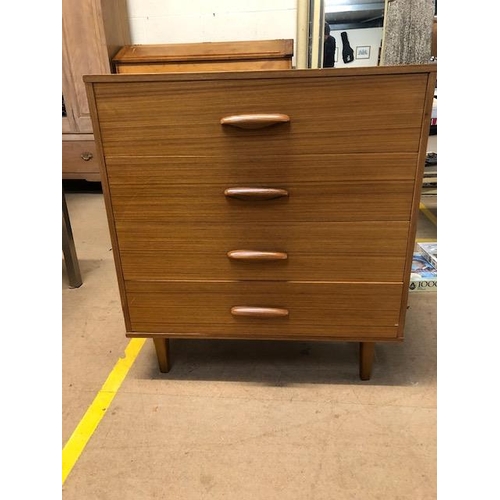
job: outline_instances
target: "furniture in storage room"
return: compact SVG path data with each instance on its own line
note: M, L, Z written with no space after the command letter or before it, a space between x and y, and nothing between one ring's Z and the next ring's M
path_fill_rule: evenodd
M62 131L62 179L84 179L90 181L100 181L99 165L96 155L94 139L83 78L84 74L104 74L112 72L111 59L124 44L130 43L126 0L63 0L62 5L62 92L63 96Z
M119 74L128 73L196 72L211 71L292 69L293 39L278 39L276 40L263 40L174 44L130 45L122 47L113 60L115 72Z
M303 70L89 76L85 78L102 170L103 186L127 336L153 338L161 372L169 371L168 338L267 339L353 341L360 343L360 378L370 379L375 342L403 340L410 274L436 69L435 64L326 70Z

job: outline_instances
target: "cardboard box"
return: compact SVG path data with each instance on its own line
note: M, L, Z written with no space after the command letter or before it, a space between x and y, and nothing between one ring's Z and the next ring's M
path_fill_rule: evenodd
M421 253L415 252L413 256L410 280L409 289L410 292L422 292L437 291L437 269L434 268Z

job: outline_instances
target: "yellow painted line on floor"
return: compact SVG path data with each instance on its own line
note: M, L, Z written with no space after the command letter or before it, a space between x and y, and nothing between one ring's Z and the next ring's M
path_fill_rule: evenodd
M62 454L62 480L63 486L65 481L106 412L125 378L146 341L146 339L131 339L125 350L125 357L118 360L99 392L65 445Z
M437 219L430 211L421 201L419 207L419 208L430 221L436 226L437 226Z

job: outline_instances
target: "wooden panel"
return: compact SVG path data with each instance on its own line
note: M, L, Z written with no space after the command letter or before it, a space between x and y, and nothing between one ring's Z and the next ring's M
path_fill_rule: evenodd
M401 284L304 283L284 282L156 282L126 282L132 331L166 333L170 335L197 336L211 335L238 338L241 333L279 337L338 336L382 336L396 338L400 308ZM273 318L256 318L231 315L231 308L235 306L268 307L288 309L288 316ZM355 334L353 327L360 328Z
M287 75L298 74L300 70L263 72L267 77L252 79L230 78L234 73L227 73L225 78L203 79L167 80L167 75L147 75L164 77L162 81L140 82L127 82L118 80L93 84L105 155L151 156L158 155L202 156L214 151L221 156L235 159L247 154L274 155L315 154L322 152L349 153L378 152L417 152L422 121L422 103L425 98L427 79L426 74L365 76L329 78L321 75L301 79ZM290 116L290 122L259 130L244 130L219 124L221 119L228 116L250 113L281 113ZM116 75L116 77L138 77L143 75Z
M136 192L155 186L169 186L183 184L222 184L226 185L256 183L278 183L290 180L308 182L358 181L383 181L414 180L416 172L417 158L416 153L404 154L348 154L340 155L329 153L310 155L286 155L261 157L258 149L242 158L211 156L214 152L208 149L202 157L182 157L178 156L166 157L106 157L106 164L109 180L112 186L131 189Z
M273 58L277 59L290 58L293 54L293 39L279 39L275 40L263 40L241 41L194 43L172 44L140 44L123 46L112 61L121 65L139 63L162 62L230 60L236 60L249 59L254 60L263 58L268 59Z
M158 223L153 220L149 222L122 222L117 224L117 231L124 276L126 280L217 279L274 280L363 281L403 281L406 245L409 226L408 222L332 223L313 224L292 222L284 224L268 223L261 225L254 225L249 223L229 224ZM239 249L247 249L271 252L276 251L287 253L287 260L265 261L230 260L226 253Z
M62 141L62 168L63 178L72 179L85 179L91 181L100 181L99 159L97 155L95 141Z
M299 183L285 181L280 183L252 183L253 187L271 187L287 189L290 197L261 201L247 201L228 198L224 195L224 190L230 186L226 184L212 184L195 186L185 185L155 185L145 186L140 190L121 185L112 185L110 189L113 200L114 217L116 221L185 221L222 222L226 223L245 222L265 223L273 221L327 221L394 220L409 221L414 181L375 182Z
M288 40L268 40L225 42L192 43L186 44L152 44L130 45L122 47L113 60L115 71L119 74L212 71L292 69L293 39Z
M154 73L181 72L188 72L225 71L256 70L276 70L291 69L291 61L286 60L272 59L268 60L262 59L257 60L231 61L217 61L166 63L149 63L118 65L116 73L123 74Z
M111 73L111 66L110 59L115 54L119 47L130 42L126 0L85 0L80 2L68 1L62 1L62 49L63 77L62 88L68 114L68 122L71 126L66 126L64 131L76 133L92 133L92 127L86 93L82 76L90 74L104 74Z

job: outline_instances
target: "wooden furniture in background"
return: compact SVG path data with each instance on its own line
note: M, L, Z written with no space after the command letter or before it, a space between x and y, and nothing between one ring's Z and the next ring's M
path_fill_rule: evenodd
M138 45L124 46L117 54L113 60L116 73L152 73L175 72L227 71L236 70L258 70L291 69L293 53L293 39L281 39L277 40L269 40L172 44Z
M153 337L161 372L169 371L168 338L197 338L320 340L354 341L360 343L360 378L370 378L375 341L403 341L410 273L436 73L436 65L349 68L348 69L93 76L85 77L102 170L103 184L127 337Z
M83 179L91 181L100 181L99 165L96 155L93 133L83 78L83 74L101 74L112 73L111 59L122 46L130 43L126 0L62 0L62 90L65 113L62 118L62 179Z
M81 277L81 273L72 230L71 222L66 200L65 194L63 189L62 194L62 249L65 262L69 285L70 288L77 288L81 286L83 282Z

